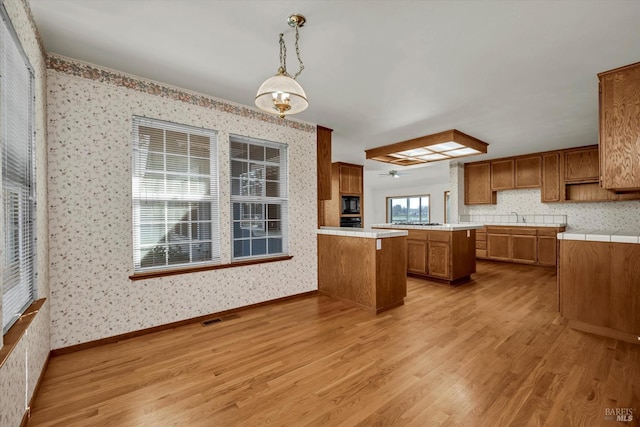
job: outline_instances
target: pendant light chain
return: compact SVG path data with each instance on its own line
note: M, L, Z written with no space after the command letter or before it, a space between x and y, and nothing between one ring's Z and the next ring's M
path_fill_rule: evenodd
M281 67L283 73L288 76L288 74L286 68L286 47L283 36L285 36L281 32L279 36L280 54L280 69Z
M296 25L295 28L296 38L295 42L295 46L297 58L299 62L299 70L293 77L294 80L299 76L304 69L304 65L300 57L299 42L299 36L298 25Z

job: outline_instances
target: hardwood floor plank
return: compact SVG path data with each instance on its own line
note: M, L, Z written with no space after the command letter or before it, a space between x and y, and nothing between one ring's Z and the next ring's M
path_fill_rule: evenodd
M238 313L237 317L207 326L192 324L51 358L33 408L29 426L246 426L261 425L284 426L439 426L493 426L512 425L553 426L604 426L606 408L633 408L640 416L640 346L571 330L557 311L555 269L479 261L472 282L456 287L409 277L405 305L375 316L322 295L253 308Z

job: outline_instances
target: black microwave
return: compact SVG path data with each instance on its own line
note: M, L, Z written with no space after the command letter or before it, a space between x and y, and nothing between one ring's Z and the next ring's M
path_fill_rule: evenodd
M360 196L342 196L342 214L360 214Z

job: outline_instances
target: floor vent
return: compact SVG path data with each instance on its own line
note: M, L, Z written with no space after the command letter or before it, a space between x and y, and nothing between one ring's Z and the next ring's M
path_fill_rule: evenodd
M231 320L239 317L240 316L236 314L233 314L219 318L217 318L206 320L200 323L204 326L207 326L221 322Z

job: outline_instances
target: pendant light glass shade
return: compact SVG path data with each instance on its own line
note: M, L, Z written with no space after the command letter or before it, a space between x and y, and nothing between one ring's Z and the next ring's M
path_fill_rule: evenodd
M266 80L259 88L255 99L255 103L258 108L267 112L279 114L282 119L286 115L295 114L306 110L308 106L308 102L306 94L301 86L292 78L281 73Z

